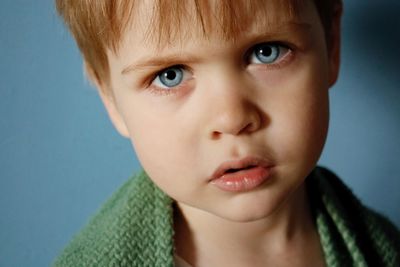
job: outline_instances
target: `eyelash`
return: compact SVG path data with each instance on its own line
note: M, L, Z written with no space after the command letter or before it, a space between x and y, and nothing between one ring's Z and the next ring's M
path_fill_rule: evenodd
M290 61L293 55L293 49L289 45L279 42L266 42L262 43L258 43L252 46L245 54L244 58L244 62L249 65L256 65L256 67L266 70L277 69L281 68L289 61ZM176 95L180 93L185 85L186 80L176 86L172 87L169 89L161 89L157 86L153 85L153 83L157 78L162 73L169 69L173 68L177 68L181 69L185 71L191 72L190 68L184 65L179 64L169 66L158 71L151 75L147 83L147 90L152 94L160 96L167 96ZM273 45L277 46L281 49L282 48L287 50L283 55L279 54L277 61L270 64L256 63L250 63L250 56L254 53L256 48L262 44Z
M172 89L160 89L154 86L150 85L148 88L149 92L152 94L160 96L166 96L175 95L180 91L179 87L181 86L177 86Z
M251 47L245 55L245 62L250 65L254 65L255 67L260 68L267 70L278 69L284 67L287 62L290 61L293 55L293 48L292 48L288 45L281 42L267 42L263 43L260 43L255 45ZM264 44L266 44L272 46L276 46L280 49L280 53L276 61L270 64L256 63L251 63L250 60L251 55L256 52L255 49ZM282 49L286 50L284 51L286 52L282 52Z
M161 89L156 86L152 84L157 78L159 75L169 69L176 68L182 69L184 71L191 72L191 71L187 66L180 64L175 64L177 65L172 65L162 69L158 71L151 75L149 81L147 82L147 86L146 86L150 93L160 96L167 96L176 94L181 91L180 88L184 87L185 83L185 81L184 81L180 84L174 87L171 87L171 89Z

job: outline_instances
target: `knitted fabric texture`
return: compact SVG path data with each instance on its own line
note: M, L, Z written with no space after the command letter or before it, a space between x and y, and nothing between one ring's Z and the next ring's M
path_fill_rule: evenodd
M131 179L112 196L89 223L72 241L54 263L53 267L105 266L110 267L125 266L174 267L173 222L173 201L156 187L150 180L144 172L137 176ZM387 219L365 207L358 201L347 187L332 173L325 169L317 167L306 180L311 207L317 226L326 261L328 267L367 266L400 267L400 233Z

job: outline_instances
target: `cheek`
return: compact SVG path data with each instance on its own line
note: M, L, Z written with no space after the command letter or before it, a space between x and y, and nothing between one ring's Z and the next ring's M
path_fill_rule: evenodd
M287 83L284 93L280 95L280 99L274 107L275 121L276 125L273 129L276 138L278 138L282 146L277 150L281 153L280 157L290 162L297 161L302 158L301 162L308 165L312 165L316 163L322 151L325 142L328 127L329 115L328 86L324 79L315 79L315 77L320 77L326 75L316 70L309 69L305 71L295 79Z
M299 110L298 113L299 119L296 125L297 132L297 136L292 136L292 140L294 143L297 138L297 145L299 152L305 157L304 161L314 165L321 154L326 139L329 119L329 114L328 99L327 94L319 97L309 98L309 102L303 110Z
M171 194L171 190L180 189L175 186L174 181L181 180L181 177L187 177L185 170L194 168L194 160L189 160L195 158L195 151L196 147L190 143L191 136L184 126L186 124L172 114L166 114L162 112L158 112L154 107L149 108L137 106L136 110L131 110L125 118L127 122L131 141L139 161L144 169L157 185L165 191ZM135 113L140 110L140 113Z
M147 122L142 124L136 124L137 127L143 127L138 130L138 128L131 129L131 140L134 150L141 165L152 180L165 192L171 196L171 190L177 187L174 181L179 179L176 162L180 162L183 158L180 158L179 144L170 137L170 133L165 132L163 125L152 126L153 124Z
M136 153L140 161L144 167L148 165L156 165L159 170L164 165L168 164L169 161L175 161L179 155L176 151L178 151L182 144L178 141L180 138L180 131L177 126L172 124L172 121L145 116L131 122L129 126L130 138Z

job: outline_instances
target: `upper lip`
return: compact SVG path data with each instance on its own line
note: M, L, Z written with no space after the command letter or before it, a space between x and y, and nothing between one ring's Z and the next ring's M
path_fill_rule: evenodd
M214 180L219 178L225 174L228 170L233 169L237 170L252 167L265 167L267 168L272 167L272 163L269 161L265 159L260 157L249 156L238 160L227 161L223 163L215 170L210 179L210 180Z

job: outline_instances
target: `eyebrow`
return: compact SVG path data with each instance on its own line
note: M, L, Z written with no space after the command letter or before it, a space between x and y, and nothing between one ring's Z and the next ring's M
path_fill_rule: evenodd
M196 62L199 62L200 60L197 56L191 55L186 55L184 56L180 54L170 54L172 55L165 56L161 58L139 59L136 63L129 65L121 71L121 74L125 75L129 72L136 70L160 67L166 67L174 65L187 65L192 64Z
M188 65L202 61L199 57L195 55L187 54L183 55L179 53L165 56L158 58L146 58L140 59L135 63L129 65L122 70L121 73L123 76L132 71L147 69L156 68L163 68L175 65ZM289 22L289 23L282 25L277 26L277 30L274 31L268 30L264 32L259 32L256 34L250 34L249 37L251 39L256 40L262 37L274 36L278 32L287 32L290 28L295 28L295 30L308 31L312 28L312 25L308 23L293 22Z

